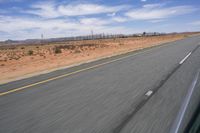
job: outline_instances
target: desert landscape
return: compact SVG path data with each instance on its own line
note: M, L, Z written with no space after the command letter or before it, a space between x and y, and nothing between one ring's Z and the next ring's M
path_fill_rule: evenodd
M198 33L184 33L180 34L171 34L159 36L148 36L134 37L122 38L100 39L91 40L69 41L48 43L34 44L10 45L1 45L0 48L0 83L8 82L24 76L29 76L33 75L38 74L43 71L49 71L58 68L71 65L96 59L127 52L137 50L154 46L164 43L179 40L196 34Z

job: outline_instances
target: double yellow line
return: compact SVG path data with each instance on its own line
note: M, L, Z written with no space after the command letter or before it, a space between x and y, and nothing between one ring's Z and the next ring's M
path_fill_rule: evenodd
M89 67L82 69L72 72L58 76L51 78L41 81L31 84L21 87L17 88L11 89L8 91L0 93L0 96L8 95L8 94L20 91L34 86L49 82L55 80L65 77L75 74L85 71L92 69L108 64L124 59L129 57L134 56L138 54L144 53L150 50L151 50L150 48L149 50L145 50L145 51L138 52L134 54L129 55L119 58L109 61L102 63ZM160 45L157 47L155 48L161 47L166 45Z

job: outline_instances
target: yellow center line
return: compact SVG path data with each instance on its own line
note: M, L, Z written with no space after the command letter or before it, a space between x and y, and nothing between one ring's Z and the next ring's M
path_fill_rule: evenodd
M129 57L134 56L138 54L144 53L153 49L149 49L147 50L138 52L138 53L133 54L129 55L119 58L109 61L99 64L86 68L82 69L72 72L58 76L51 78L41 81L31 84L21 87L9 90L9 91L4 92L0 93L0 96L2 96L12 93L20 91L34 86L48 82L58 79L69 76L75 74L85 71L92 69L108 64L124 59ZM161 47L166 45L160 45L155 48Z

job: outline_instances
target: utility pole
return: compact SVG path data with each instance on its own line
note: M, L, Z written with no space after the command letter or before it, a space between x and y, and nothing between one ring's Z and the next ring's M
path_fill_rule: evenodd
M42 44L44 36L43 35L42 33L41 35L41 44Z
M91 30L92 39L93 41L93 30Z

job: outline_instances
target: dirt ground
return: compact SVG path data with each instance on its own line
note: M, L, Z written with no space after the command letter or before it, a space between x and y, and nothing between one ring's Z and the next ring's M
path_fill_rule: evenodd
M0 47L0 83L2 83L14 80L19 77L25 76L25 75L37 73L43 71L50 70L61 67L71 65L82 62L116 54L118 53L131 51L158 45L162 43L169 42L177 40L182 39L188 36L188 34L177 34L175 35L154 36L148 37L139 37L123 38L95 40L73 41L69 41L60 43L37 45L24 45L12 46Z

